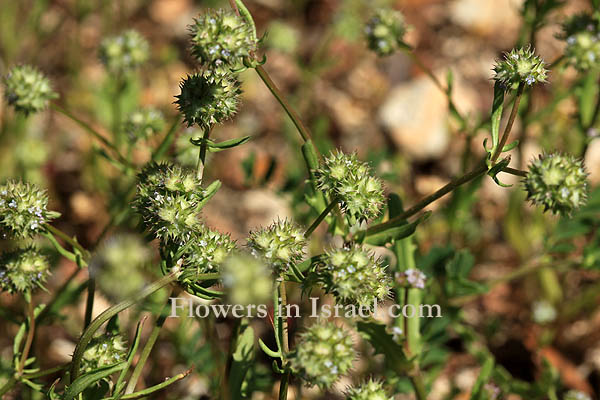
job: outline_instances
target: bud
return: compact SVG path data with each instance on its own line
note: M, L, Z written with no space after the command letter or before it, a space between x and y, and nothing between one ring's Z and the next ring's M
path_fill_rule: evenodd
M579 14L571 17L563 26L563 33L558 37L566 41L565 56L570 65L583 72L600 67L600 13L594 13L593 15L585 14Z
M142 109L134 112L127 117L124 126L124 130L130 138L131 142L135 143L139 140L147 140L155 134L161 132L165 126L165 120L163 114L158 110L151 108L146 109Z
M233 68L241 66L244 57L248 57L257 49L257 41L253 34L251 26L245 22L243 18L230 11L218 10L208 10L206 14L200 16L189 26L192 43L192 53L202 65L214 71L221 72L227 72Z
M370 379L370 380L362 384L362 385L350 388L346 392L346 400L392 400L393 398L387 396L386 391L385 391L381 382Z
M228 257L222 268L222 279L224 287L227 289L227 294L229 301L233 304L240 304L244 305L253 304L264 304L270 300L273 289L273 281L271 272L264 261L246 254L240 253L235 253Z
M544 206L544 211L551 210L554 214L569 215L587 202L587 175L582 160L566 154L553 153L541 155L529 165L529 170L524 180L524 185L529 199L534 205Z
M390 9L379 9L366 25L365 30L368 46L372 50L379 56L387 56L392 54L400 48L403 44L403 38L407 30L403 15L398 11Z
M118 36L108 37L101 42L99 53L99 57L101 61L110 72L117 73L127 73L140 66L148 60L150 51L150 46L144 37L134 30L129 30Z
M115 364L126 360L127 350L126 344L121 335L115 335L105 334L96 337L91 340L83 354L81 367L81 371L85 373L103 367Z
M583 392L574 390L569 390L564 396L564 400L591 400L591 397L587 394Z
M301 261L304 255L304 250L306 243L303 232L298 226L287 220L278 220L268 227L257 231L251 232L248 241L248 246L251 248L254 255L262 257L271 265L277 275L284 274L288 269L290 264L295 264Z
M43 288L43 284L50 274L49 269L50 267L48 259L43 255L33 246L28 247L2 253L0 257L0 287L4 290L10 293L19 292L30 292L38 287Z
M43 225L52 219L56 218L60 215L55 212L47 211L47 206L48 200L46 192L40 189L35 185L18 181L9 181L0 187L0 233L3 238L12 239L17 239L30 238L43 230Z
M384 198L382 181L372 175L372 171L368 164L359 160L356 154L345 154L339 150L329 154L323 161L321 166L315 171L319 188L328 193L333 198L338 198L343 211L349 218L352 224L372 219L380 214L383 207Z
M4 95L8 103L14 107L17 112L21 112L26 115L44 110L48 105L49 101L58 97L57 93L53 91L50 81L37 68L27 65L13 67L4 78L5 91Z
M331 387L339 378L350 370L356 355L350 335L332 322L327 323L318 323L312 326L305 332L301 334L298 344L289 359L292 370L306 381L310 385L316 385L323 389Z
M545 68L545 62L539 56L535 55L534 50L529 47L516 49L504 54L504 59L497 61L494 68L495 74L493 79L497 81L508 90L521 83L524 83L530 86L537 82L544 83L546 80L548 71Z
M375 258L371 253L360 247L353 247L348 249L334 249L327 252L324 266L317 271L318 280L323 283L326 292L334 294L337 302L345 304L355 304L359 306L372 306L375 300L384 300L389 294L391 287L391 280L387 273L385 268L380 260Z
M197 123L202 129L209 129L213 124L221 123L228 119L232 118L237 111L241 91L237 81L232 75L218 75L209 71L206 71L187 76L180 84L181 93L177 96L176 102L179 111L183 114L184 120L189 127Z

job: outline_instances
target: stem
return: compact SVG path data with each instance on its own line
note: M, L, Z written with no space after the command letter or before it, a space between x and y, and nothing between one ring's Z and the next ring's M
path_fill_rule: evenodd
M281 379L278 399L281 400L287 400L288 396L288 390L289 384L290 372L288 369L283 375Z
M88 281L87 289L88 293L86 304L84 324L84 329L88 327L92 319L95 290L95 279L90 277Z
M53 374L61 371L67 368L69 364L66 364L55 367L45 370L34 373L28 374L23 375L23 378L29 380L38 378Z
M519 106L520 102L524 89L524 84L525 83L521 82L518 87L516 96L514 101L509 119L506 126L502 137L495 152L491 158L491 164L494 164L502 152L502 150L506 144L510 135L514 122L518 113Z
M120 397L120 400L124 400L137 399L142 397L146 397L151 394L163 389L168 386L188 376L192 369L190 369L185 372L179 374L169 379L168 379L161 383L143 390L134 393L123 395L125 396Z
M12 375L0 390L0 397L8 392L16 385L17 381L15 377L13 376Z
M503 167L503 172L505 172L516 176L525 177L527 176L527 171L520 170L518 169L514 169L509 167L505 167L504 169Z
M33 342L35 326L35 319L33 302L29 294L28 308L28 312L29 328L28 333L22 355L20 362L18 366L17 375L21 376Z
M68 235L59 229L47 223L43 227L52 234L60 238L70 245L75 249L76 249L81 253L84 258L89 258L89 252L85 249L78 243L76 239L72 238Z
M210 127L204 130L202 138L202 142L199 149L199 155L196 169L197 171L197 179L201 182L203 177L204 169L206 158L206 154L208 146L208 140L210 133Z
M308 238L320 224L333 209L338 203L338 202L337 198L334 198L330 203L317 218L305 232L304 235L305 238Z
M281 297L280 306L284 313L281 323L282 323L282 342L283 354L289 353L288 321L287 315L285 311L287 302L287 296L285 284L285 281L281 281L279 288L279 293ZM288 388L288 384L290 375L290 371L286 370L282 377L279 390L279 400L287 400Z
M418 400L427 400L427 395L426 393L424 384L422 380L421 374L418 372L410 376L410 379L414 389L415 389L415 393Z

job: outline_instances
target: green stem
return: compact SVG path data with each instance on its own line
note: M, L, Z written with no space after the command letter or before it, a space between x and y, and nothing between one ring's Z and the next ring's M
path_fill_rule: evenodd
M420 372L417 372L410 376L410 378L411 382L415 391L416 396L417 400L427 400L427 395L423 381Z
M329 204L305 232L304 235L305 238L308 238L320 224L333 209L338 203L338 202L337 198L334 198Z
M67 368L69 364L65 364L63 365L58 366L34 373L28 374L24 374L22 378L30 380L39 378L59 372Z
M282 341L283 354L287 355L289 352L288 322L287 313L286 315L287 295L285 281L281 281L279 288L279 294L281 298L280 306L283 311L284 315L281 322L282 326L282 334L281 343ZM288 389L288 385L290 374L289 368L285 370L287 371L283 374L280 384L279 393L279 400L287 400Z
M125 396L120 397L120 400L127 400L136 399L148 396L178 381L183 379L191 373L191 368L185 372L177 375L169 379L168 379L161 383L146 389L134 393L123 395Z
M76 239L72 238L67 234L51 225L46 223L43 227L53 235L60 238L73 247L73 248L78 250L85 259L89 259L90 253L79 244Z
M88 281L87 289L88 293L86 304L84 323L84 329L88 327L92 319L93 314L93 310L95 291L95 279L90 277Z
M281 379L278 399L281 400L287 400L288 398L288 389L289 385L290 371L286 370Z
M525 85L522 81L518 87L516 96L511 111L509 118L501 139L494 153L491 158L491 164L494 164L502 152L503 149L507 142L511 132L514 122L516 119L518 112L521 98L524 90Z
M210 133L210 127L204 130L202 138L202 142L199 148L199 155L196 168L197 174L197 179L201 182L203 177L205 164L206 160L206 156L208 145L208 141Z
M503 172L505 172L516 176L525 177L527 176L527 171L520 170L518 169L514 169L509 167L505 167L504 169L503 167Z
M29 322L28 333L20 362L19 363L17 371L17 375L20 376L22 375L33 341L35 328L35 318L33 302L30 295L28 295L28 318Z

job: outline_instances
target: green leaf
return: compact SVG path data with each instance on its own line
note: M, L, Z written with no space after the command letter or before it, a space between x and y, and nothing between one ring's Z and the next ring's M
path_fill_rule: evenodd
M82 375L75 380L66 390L64 400L72 400L90 386L99 381L111 375L116 372L123 370L127 365L126 361L122 363L106 366Z
M242 385L248 371L254 360L254 333L253 329L245 318L240 323L235 350L232 356L232 361L229 379L229 392L234 400L242 399Z
M488 357L484 363L477 380L474 385L471 393L470 400L478 400L482 399L483 395L483 389L485 384L489 381L494 365L494 360L492 357Z
M383 354L385 357L385 363L388 369L392 369L399 375L404 375L412 363L407 359L402 345L393 340L393 336L386 331L386 325L375 322L357 322L357 329L360 335L372 345L375 350L375 354Z
M491 121L492 146L492 150L495 151L499 144L499 138L500 124L502 116L505 91L501 84L497 81L494 86L494 96L492 108Z
M598 91L597 81L599 73L597 72L589 72L583 82L582 90L576 91L579 103L579 111L581 123L584 127L588 127L592 121L595 108L595 101Z
M364 242L371 245L378 246L382 246L407 237L412 235L415 231L417 226L431 216L431 211L427 211L420 216L417 220L409 224L402 225L397 227L393 227L381 232L366 236Z
M518 146L519 142L519 140L516 140L508 144L503 147L502 152L506 152L511 150Z
M497 174L503 171L505 167L507 167L510 162L510 157L506 157L506 158L500 161L490 168L487 174L493 179L495 183L502 187L510 187L513 186L508 184L504 184L498 180Z
M211 152L218 152L245 144L251 139L251 136L244 136L244 137L227 140L222 142L216 143L208 139L208 150Z

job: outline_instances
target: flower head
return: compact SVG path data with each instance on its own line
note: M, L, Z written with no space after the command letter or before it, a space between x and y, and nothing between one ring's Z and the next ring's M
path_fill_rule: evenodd
M563 32L559 37L566 41L565 56L569 63L580 71L585 71L600 67L600 13L591 14L580 14L572 16L563 26Z
M5 290L11 293L16 292L28 292L43 285L50 273L49 270L50 266L47 258L43 255L33 246L18 249L0 254L0 287Z
M240 304L244 305L253 304L263 304L270 300L273 287L273 282L272 275L270 270L263 260L257 258L247 254L239 253L235 253L227 258L222 268L222 277L223 285L227 290L229 301L233 304Z
M403 15L398 11L391 9L378 9L375 14L368 22L365 28L366 37L368 43L368 47L380 56L386 56L395 52L403 43L403 38L407 30L406 24Z
M257 40L254 36L250 25L245 22L243 18L230 11L218 10L211 10L195 19L193 24L189 26L192 43L192 53L202 65L215 71L226 71L241 65L243 58L251 55L257 48Z
M545 211L549 210L556 214L569 215L586 203L587 197L587 175L582 161L572 156L557 153L541 155L530 164L528 173L523 182L529 199L533 204L543 206Z
M372 171L368 164L359 160L355 154L346 154L340 151L330 153L324 160L316 172L318 185L320 189L329 193L331 197L339 200L343 211L347 214L352 223L365 221L378 216L381 212L384 201L383 186L381 181L372 175Z
M50 81L37 68L27 65L13 67L4 78L5 91L4 95L8 103L14 107L17 112L21 112L26 115L44 110L48 105L49 101L58 97L57 93L53 91Z
M348 249L344 248L333 249L327 252L324 264L317 272L318 280L323 283L325 290L329 293L333 293L337 301L344 304L355 304L359 306L372 306L375 300L384 300L389 294L391 287L391 280L385 268L380 260L375 258L371 253L360 247L353 247Z
M42 231L44 224L54 218L58 218L59 213L48 211L47 206L48 200L46 192L32 184L15 181L9 181L0 187L0 234L5 238L29 238Z
M196 124L205 129L231 118L237 111L241 91L237 81L232 75L218 75L209 71L206 71L187 76L180 84L181 93L177 97L176 103L188 126Z
M352 387L347 389L346 394L346 400L392 400L392 398L387 395L382 383L371 379L364 383L359 386Z
M497 81L507 89L509 89L518 84L523 83L530 86L537 82L542 83L546 81L548 71L545 68L545 62L539 56L535 55L534 50L529 47L516 49L504 54L504 59L497 62L494 68L495 74L493 79Z
M163 114L158 110L151 108L134 111L128 116L125 122L124 130L127 134L132 142L135 142L139 140L146 140L155 134L163 130L165 125L165 120Z
M306 242L303 232L298 226L287 220L278 220L266 228L251 232L248 241L248 245L252 250L255 255L263 257L275 270L279 274L286 272L290 264L295 264L303 259Z
M135 30L128 30L120 35L106 38L102 41L99 51L99 57L101 61L109 71L116 73L127 73L140 66L148 60L150 51L149 45L146 39Z
M310 385L316 385L323 389L331 387L340 377L349 371L356 356L351 337L340 327L330 323L318 323L312 326L305 332L301 334L299 342L295 350L290 356L290 362L293 371L300 376Z
M83 372L88 372L106 366L115 364L126 360L126 352L127 348L124 340L121 335L115 335L105 334L94 338L93 338L88 345L83 354L81 368Z

